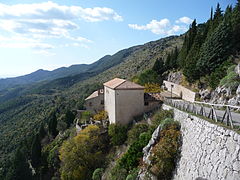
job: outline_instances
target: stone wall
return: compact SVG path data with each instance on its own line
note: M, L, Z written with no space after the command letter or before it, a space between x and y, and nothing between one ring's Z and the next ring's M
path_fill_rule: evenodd
M173 93L181 97L183 97L181 98L187 101L194 102L195 100L196 93L180 85L167 81L163 81L163 82L165 85L165 86L170 93L171 91L171 85L172 87L172 93Z
M181 157L178 163L175 175L174 176L174 180L195 180L199 179L210 180L240 180L240 135L232 131L217 125L211 123L207 121L174 108L174 119L181 123L182 141ZM173 109L173 108L164 104L162 109Z

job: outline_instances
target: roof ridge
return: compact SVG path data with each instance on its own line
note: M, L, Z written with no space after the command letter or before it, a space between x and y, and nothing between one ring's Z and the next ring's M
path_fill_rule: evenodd
M120 80L124 80L124 81L117 85L114 89L115 89L127 81L128 80L122 79ZM120 79L119 77L118 79Z

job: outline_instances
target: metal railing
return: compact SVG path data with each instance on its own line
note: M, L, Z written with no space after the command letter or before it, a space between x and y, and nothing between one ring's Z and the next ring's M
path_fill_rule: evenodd
M194 103L188 102L186 101L169 99L165 98L164 100L164 104L165 103L181 110L185 111L198 115L200 115L213 120L216 122L226 123L226 125L232 127L230 128L234 128L235 122L233 121L231 109L236 109L240 110L240 108L239 106L235 106L218 104L214 104L202 102L195 101ZM221 108L225 108L225 110L221 110L217 109L220 107ZM216 114L222 112L223 114L222 116ZM239 122L240 120L240 113L239 115Z

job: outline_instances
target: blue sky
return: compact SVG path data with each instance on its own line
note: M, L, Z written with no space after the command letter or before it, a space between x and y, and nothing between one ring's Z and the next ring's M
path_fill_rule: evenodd
M113 54L121 49L155 40L171 35L178 35L184 33L188 28L193 19L196 18L198 23L204 22L209 18L211 6L215 8L218 1L224 10L229 3L235 5L236 0L203 0L199 1L187 0L105 0L54 0L50 1L34 0L16 0L6 1L0 0L0 77L11 77L30 73L39 69L51 70L60 67L75 64L92 63L107 54Z

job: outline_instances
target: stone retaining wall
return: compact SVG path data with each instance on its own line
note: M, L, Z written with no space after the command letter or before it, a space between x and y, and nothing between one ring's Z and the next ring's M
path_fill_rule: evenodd
M211 123L195 116L190 115L187 113L163 104L163 109L174 109L174 119L180 122L181 124L182 139L183 145L182 143L181 157L179 161L177 167L173 180L195 180L199 179L206 180L240 180L240 135L235 132L217 125Z

